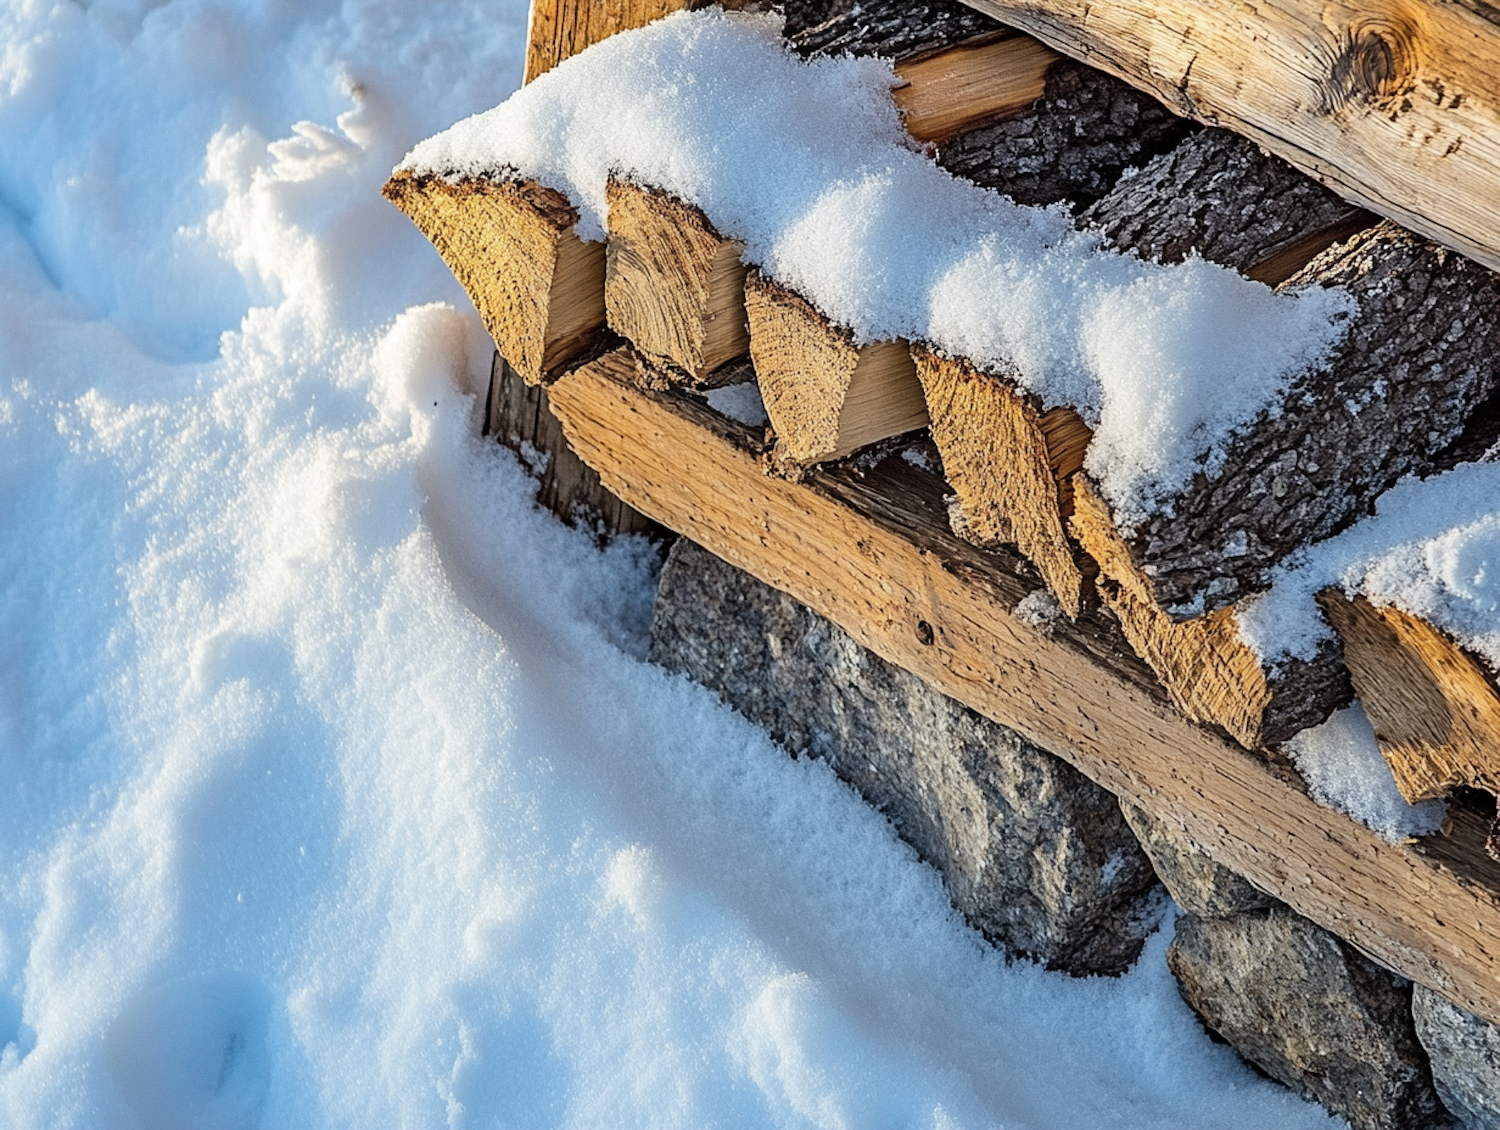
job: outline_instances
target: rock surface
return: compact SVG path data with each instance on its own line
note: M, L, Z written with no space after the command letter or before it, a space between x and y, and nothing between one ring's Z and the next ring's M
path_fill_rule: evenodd
M1500 1028L1454 1005L1425 987L1418 985L1414 987L1413 1012L1417 1035L1430 1057L1437 1091L1448 1108L1467 1130L1500 1130Z
M1282 905L1275 898L1261 891L1237 873L1219 864L1188 840L1182 830L1152 817L1133 803L1121 801L1122 812L1168 892L1184 912L1200 918L1221 918Z
M1286 908L1215 919L1179 917L1167 960L1185 1000L1210 1027L1267 1074L1349 1120L1354 1130L1432 1130L1452 1125L1434 1088L1427 1056L1418 1041L1411 1015L1412 984L1381 968L1331 934Z
M683 539L676 544L663 573L652 630L651 659L705 684L795 754L820 757L886 815L901 835L944 876L954 903L987 938L1011 951L1074 974L1119 974L1133 962L1158 919L1162 890L1112 796L1053 755L942 695L916 677L874 655L818 614Z

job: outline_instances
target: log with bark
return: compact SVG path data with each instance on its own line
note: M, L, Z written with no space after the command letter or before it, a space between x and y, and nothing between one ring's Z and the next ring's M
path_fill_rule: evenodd
M1500 698L1491 666L1432 625L1394 606L1378 606L1363 596L1348 597L1338 589L1328 589L1318 599L1342 640L1344 661L1403 797L1410 803L1447 796L1454 787L1465 786L1500 794Z
M602 243L582 241L575 232L578 213L562 194L532 181L500 177L453 180L401 171L392 176L382 191L432 242L469 295L501 353L528 383L541 383L598 348L605 333L604 275L605 253Z

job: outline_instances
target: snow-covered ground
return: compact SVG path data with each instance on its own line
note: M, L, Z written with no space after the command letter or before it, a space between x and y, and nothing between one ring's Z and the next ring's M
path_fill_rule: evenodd
M939 881L819 764L793 761L704 692L640 662L655 562L640 545L605 552L530 508L528 481L507 453L475 439L472 389L489 361L486 342L460 291L422 239L378 194L387 172L417 140L501 100L518 82L525 5L396 0L6 0L0 9L0 1124L19 1127L182 1128L709 1126L1314 1127L1329 1121L1211 1045L1176 996L1156 937L1135 973L1116 981L1077 981L1001 960L950 914Z

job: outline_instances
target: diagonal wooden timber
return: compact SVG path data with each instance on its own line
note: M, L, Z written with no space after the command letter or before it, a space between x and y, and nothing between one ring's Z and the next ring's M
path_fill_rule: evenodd
M1493 674L1483 662L1434 626L1394 606L1377 606L1361 595L1350 599L1337 589L1328 589L1318 598L1341 637L1344 658L1383 752L1404 797L1411 803L1446 796L1454 786L1466 786L1500 794L1500 697Z
M1355 0L1269 0L1251 6L1234 0L964 0L972 7L1036 37L1067 55L1149 91L1179 114L1239 131L1354 202L1500 270L1500 96L1500 10L1486 0L1452 3L1418 0L1372 5Z
M469 295L501 353L528 384L539 383L596 347L605 329L604 279L605 245L581 240L573 229L579 215L562 194L530 180L470 178L452 182L440 177L401 171L392 176L382 191L430 240Z
M1095 613L1040 629L1011 614L1033 587L1015 571L1016 559L975 549L948 530L941 478L896 457L863 474L847 467L815 471L801 484L761 474L758 432L717 415L689 395L635 388L634 355L618 350L561 378L549 391L552 406L577 453L628 503L835 621L863 645L933 683L952 697L1066 758L1103 786L1182 828L1214 858L1402 973L1494 1023L1500 1019L1500 867L1483 855L1484 821L1456 810L1449 834L1394 847L1352 820L1313 802L1290 774L1188 721L1169 704L1107 618Z

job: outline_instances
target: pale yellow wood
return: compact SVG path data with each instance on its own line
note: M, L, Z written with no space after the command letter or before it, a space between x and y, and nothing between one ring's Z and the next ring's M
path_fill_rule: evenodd
M746 279L745 296L750 335L750 349L767 413L778 438L778 458L794 464L810 464L842 457L869 444L928 425L927 409L906 342L879 342L857 347L848 331L833 324L798 294L752 270Z
M635 29L663 16L688 7L687 0L532 0L528 25L528 44L523 81L529 82L566 59L599 41L621 31Z
M1500 270L1500 10L1483 0L1468 3L1404 0L1372 4L1357 0L965 0L973 6L1071 56L1150 91L1179 113L1241 132L1357 203L1491 266Z
M1337 590L1328 590L1319 598L1342 641L1345 660L1357 691L1402 794L1410 803L1446 796L1454 786L1462 785L1500 793L1500 699L1493 676L1478 659L1431 625L1393 606L1376 606L1362 596L1350 600Z
M907 478L885 490L868 478L832 471L815 474L803 485L763 476L753 430L716 416L687 396L634 388L635 361L623 350L566 375L550 389L551 403L576 451L630 504L837 622L865 647L927 679L949 695L1065 757L1100 784L1185 829L1191 841L1315 921L1470 1011L1500 1023L1500 867L1483 858L1483 827L1458 815L1452 836L1420 846L1392 846L1350 819L1316 804L1275 766L1188 722L1167 703L1098 616L1038 629L1010 612L1029 591L1000 556L964 545L945 528L942 480L893 460Z
M528 383L539 383L594 346L604 328L604 245L580 241L574 230L578 214L561 194L532 182L468 179L451 184L442 178L399 172L388 181L383 192L430 239L469 295L502 355Z
M606 187L609 232L605 290L608 325L646 356L680 370L695 384L703 381L723 364L749 351L744 294L746 268L740 259L743 243L723 238L701 210L661 191L611 176Z
M893 92L909 133L919 141L938 142L983 124L1016 115L1032 105L1043 94L1048 70L1059 57L1057 53L1030 36L1009 33L996 37L985 37L896 64L896 73L903 84Z
M1066 613L1076 617L1093 594L1092 581L1064 525L1072 508L1071 475L1079 469L1091 435L1082 420L1069 409L1040 412L1006 378L982 372L965 360L946 357L918 345L912 352L931 418L932 434L962 514L966 535L979 544L1014 544L1031 560Z

